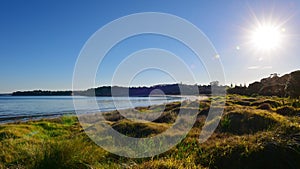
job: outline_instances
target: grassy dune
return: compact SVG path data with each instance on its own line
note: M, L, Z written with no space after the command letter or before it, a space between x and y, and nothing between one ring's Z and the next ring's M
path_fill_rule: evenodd
M120 157L104 150L91 141L84 132L76 117L66 116L59 118L0 125L0 168L207 168L238 169L243 168L247 169L260 168L300 168L300 101L286 98L268 97L258 97L254 98L235 95L227 95L225 110L218 127L212 136L203 144L198 143L199 134L206 118L210 104L210 100L201 100L199 111L196 122L186 138L175 147L164 153L151 158L135 159ZM116 111L110 112L105 114L106 123L110 125L116 130L129 136L140 137L149 137L163 132L175 122L180 106L186 109L191 109L192 102L186 102L182 105L178 101L167 105L166 107L158 106L148 108L144 107L136 108L146 114L165 110L157 119L150 123L135 122L124 118L121 114Z

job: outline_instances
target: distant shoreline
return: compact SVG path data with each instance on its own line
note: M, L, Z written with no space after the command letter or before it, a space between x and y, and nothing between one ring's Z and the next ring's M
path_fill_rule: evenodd
M74 91L70 90L62 91L37 90L25 91L16 91L11 93L12 96L74 96L119 96L146 97L150 95L154 95L158 94L159 95L162 91L166 95L182 95L180 94L189 95L197 95L199 94L204 95L211 94L211 90L212 86L210 85L189 85L179 83L181 84L168 84L158 85L147 87L131 87L109 86L104 86L95 88L91 88L86 90ZM222 90L226 89L226 86L221 86L215 85L217 86L213 86Z
M0 96L12 96L12 93L8 93L10 94L0 94Z

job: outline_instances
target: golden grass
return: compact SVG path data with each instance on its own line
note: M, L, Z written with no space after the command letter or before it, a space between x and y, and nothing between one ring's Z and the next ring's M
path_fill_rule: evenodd
M120 157L104 150L93 142L89 138L84 132L76 117L69 116L53 119L47 119L18 123L4 124L0 125L0 168L226 168L296 168L300 168L300 118L298 115L299 108L296 100L286 98L270 97L248 97L236 95L228 95L226 99L226 107L217 129L207 141L201 144L198 141L199 136L210 106L210 99L200 102L199 109L199 113L196 123L184 140L170 150L164 153L151 158L135 159ZM136 121L125 119L115 111L106 113L106 123L110 125L118 131L129 136L136 137L151 137L164 131L173 124L177 116L180 106L187 110L194 110L193 102L187 102L183 104L176 102L167 105L164 111L157 121L152 122ZM161 106L138 108L143 113L152 113L157 111L161 111ZM97 128L97 125L87 124L82 124L89 129ZM268 105L264 109L262 105Z

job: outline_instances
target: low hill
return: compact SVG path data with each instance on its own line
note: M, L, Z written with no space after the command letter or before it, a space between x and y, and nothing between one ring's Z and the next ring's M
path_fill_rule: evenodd
M247 87L236 87L228 89L228 93L235 94L250 95L248 96L255 95L272 96L287 97L298 98L300 95L300 70L293 72L289 74L286 74L280 77L276 74L272 74L270 77L262 79L260 82L256 82L252 83Z

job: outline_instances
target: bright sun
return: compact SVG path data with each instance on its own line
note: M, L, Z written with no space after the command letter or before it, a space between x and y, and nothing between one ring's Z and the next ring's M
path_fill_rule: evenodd
M280 47L282 39L282 33L284 30L285 29L280 29L277 27L273 25L269 24L263 24L265 25L260 25L255 29L254 30L251 35L251 42L257 50L268 51L276 49Z

